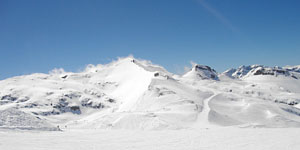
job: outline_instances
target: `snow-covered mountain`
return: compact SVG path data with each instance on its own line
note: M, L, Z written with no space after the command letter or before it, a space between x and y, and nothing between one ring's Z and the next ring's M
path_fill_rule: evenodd
M300 77L300 68L299 66L281 67L275 66L277 67L269 67L261 65L253 65L249 66L240 66L239 68L235 69L230 69L228 70L223 73L222 74L232 78L246 78L251 76L260 75L282 76L291 77L297 79L299 79Z
M218 77L217 72L215 70L208 66L196 64L197 65L194 65L190 71L183 75L183 77L188 78L193 80L210 79L215 80L219 80Z
M168 129L199 128L215 126L262 127L300 127L300 83L299 66L291 67L267 67L260 65L242 66L237 69L231 69L219 75L212 67L201 65L194 65L191 70L182 76L173 74L167 71L163 67L153 64L149 61L141 60L130 57L125 57L104 65L90 65L83 71L78 73L66 72L62 70L54 70L47 74L34 74L15 77L0 81L0 128L22 128L31 129L54 130L65 128L90 128L113 129Z

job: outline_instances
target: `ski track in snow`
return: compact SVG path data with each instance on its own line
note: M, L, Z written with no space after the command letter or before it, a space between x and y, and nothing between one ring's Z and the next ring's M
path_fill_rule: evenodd
M194 127L197 128L197 127L202 128L206 128L217 127L217 126L209 122L209 111L210 113L209 101L219 94L220 93L215 92L213 95L207 98L203 101L203 109L199 114L197 120L197 122Z

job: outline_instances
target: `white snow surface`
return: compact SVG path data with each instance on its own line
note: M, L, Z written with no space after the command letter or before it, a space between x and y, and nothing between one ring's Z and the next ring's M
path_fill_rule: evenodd
M66 130L63 132L17 131L8 131L0 130L0 149L3 150L84 150L155 150L298 150L300 147L299 139L300 135L300 130L293 128L271 128L267 129L263 128L250 128L244 129L228 127L221 128L192 130L187 129L183 130L167 130L157 131L143 130L86 130L82 129L78 130Z
M295 128L300 127L300 83L298 67L265 67L261 65L243 66L237 69L232 69L219 75L210 67L202 65L195 65L189 72L182 76L170 73L160 66L144 60L136 59L131 56L122 58L105 65L89 65L84 71L76 73L66 72L61 69L54 70L47 74L38 73L29 75L19 76L0 81L0 128L19 129L59 130L63 128L74 129L109 129L152 130L207 129L223 128L230 126L236 128Z

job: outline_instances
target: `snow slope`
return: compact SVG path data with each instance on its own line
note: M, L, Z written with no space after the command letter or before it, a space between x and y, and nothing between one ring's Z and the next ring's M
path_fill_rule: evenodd
M121 58L106 65L88 65L84 71L75 73L57 69L52 71L48 74L42 74L38 73L29 75L15 77L0 81L0 127L7 128L17 128L58 130L67 128L76 129L138 129L151 130L174 129L187 129L192 128L199 129L229 126L242 127L300 127L300 121L300 81L297 67L266 67L261 65L243 66L237 69L232 69L220 74L208 66L202 65L194 65L190 71L181 76L170 73L163 68L148 61L136 59L131 57Z

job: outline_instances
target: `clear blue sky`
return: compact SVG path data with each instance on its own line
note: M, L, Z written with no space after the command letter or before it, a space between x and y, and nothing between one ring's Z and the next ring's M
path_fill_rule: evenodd
M0 50L1 54L0 65L0 79L18 75L40 72L46 73L54 68L63 68L68 71L77 71L89 64L107 63L119 56L127 56L131 54L138 58L146 59L163 66L171 72L180 72L192 61L210 66L221 72L228 68L252 64L262 64L272 66L278 65L280 66L300 64L300 0L294 0L170 0L35 0L0 0Z

